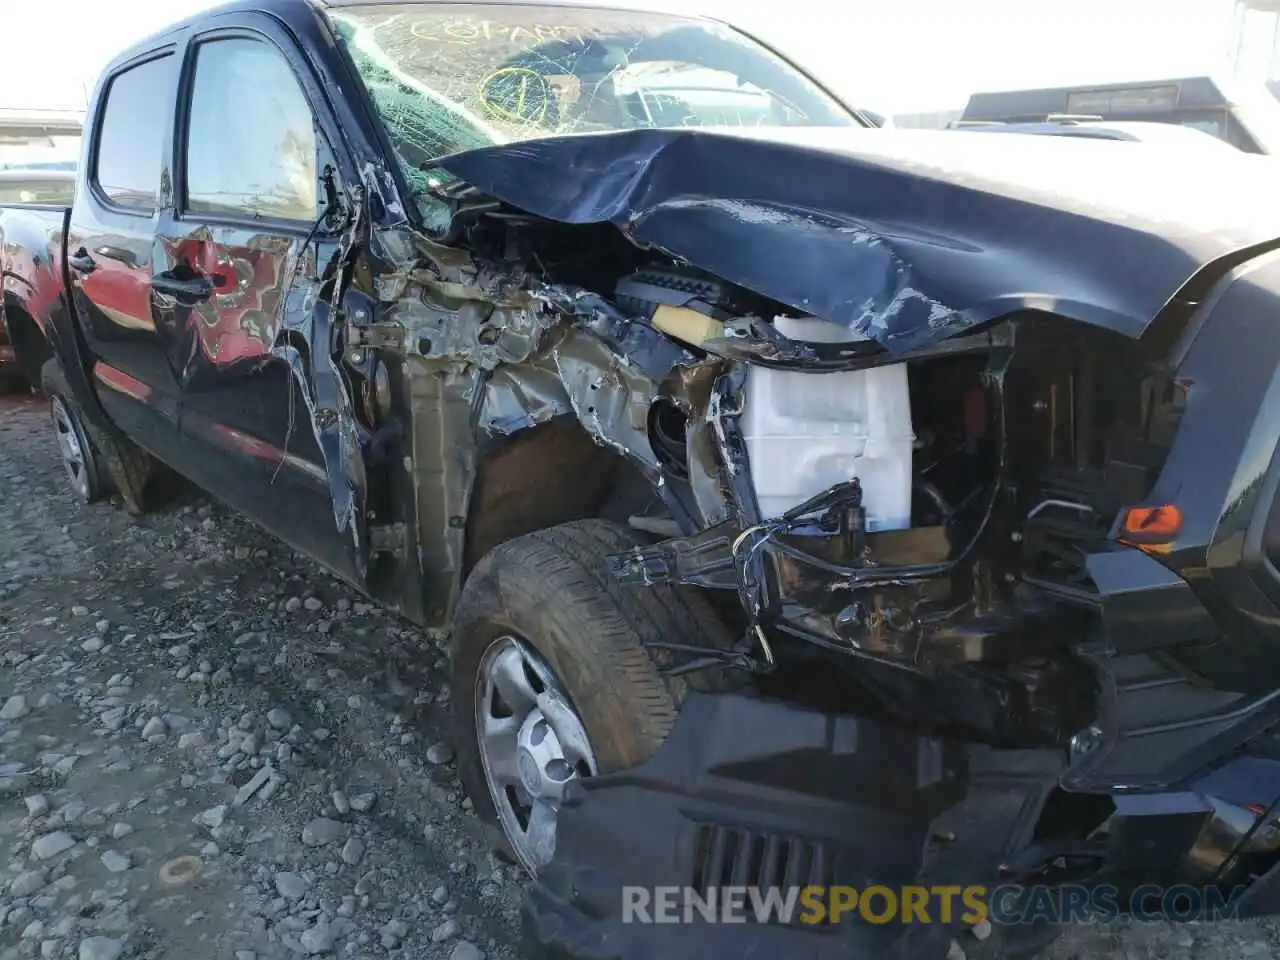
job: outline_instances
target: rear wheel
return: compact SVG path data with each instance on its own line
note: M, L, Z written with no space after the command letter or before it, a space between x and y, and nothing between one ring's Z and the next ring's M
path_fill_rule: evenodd
M477 564L460 597L452 633L452 699L461 777L480 817L494 829L496 845L533 875L553 857L559 807L567 785L575 779L628 769L653 756L673 727L688 683L663 676L658 664L670 661L655 645L660 641L728 647L731 637L698 593L664 586L637 588L620 585L605 570L604 557L637 545L637 537L624 527L599 520L582 520L534 533L497 546Z
M94 427L83 415L75 401L57 359L49 359L41 369L41 387L49 398L51 416L60 455L72 492L85 503L96 502L116 490L130 513L136 515L146 512L154 462L147 454L126 438L114 431L108 432Z
M72 492L83 502L90 503L101 499L106 492L103 480L103 471L96 452L90 443L82 425L74 404L57 394L50 396L50 411L56 439L62 464Z
M49 344L39 326L21 309L10 303L5 306L5 319L3 323L6 328L13 355L12 360L0 366L0 392L29 392L40 389L43 366L51 356Z

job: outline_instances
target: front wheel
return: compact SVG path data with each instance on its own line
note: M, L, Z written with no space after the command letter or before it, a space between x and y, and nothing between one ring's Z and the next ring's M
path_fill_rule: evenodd
M730 636L703 598L693 591L667 587L626 587L613 580L605 568L604 557L636 546L638 538L627 529L601 520L583 520L551 528L500 544L478 563L461 594L452 632L452 699L461 777L479 816L499 832L498 847L534 875L554 856L557 817L565 789L573 779L628 769L648 759L662 744L674 724L688 683L662 675L659 664L671 661L657 646L660 641L729 647Z

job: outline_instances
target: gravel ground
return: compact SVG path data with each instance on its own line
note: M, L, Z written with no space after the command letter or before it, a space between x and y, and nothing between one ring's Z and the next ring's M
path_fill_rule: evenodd
M385 614L248 523L193 493L139 522L105 505L83 508L67 492L41 400L0 397L0 900L0 957L156 958L399 957L433 960L510 960L516 956L520 875L488 854L452 767L442 641ZM1050 958L1209 960L1280 957L1280 932L1272 922L1185 926L1122 924L1075 927L1051 949ZM966 938L965 947L976 960L987 946Z
M488 854L455 775L446 722L448 696L440 641L384 613L250 524L195 495L139 522L106 505L82 507L66 492L41 400L0 399L0 956L114 960L118 957L269 958L308 955L494 960L515 957L520 887L517 873Z

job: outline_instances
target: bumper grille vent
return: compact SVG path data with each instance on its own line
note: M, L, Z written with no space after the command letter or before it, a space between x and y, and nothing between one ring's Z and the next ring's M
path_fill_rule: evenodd
M786 897L791 890L798 891L808 886L830 887L834 884L835 860L833 851L819 841L776 835L744 828L702 824L698 828L698 844L692 886L699 896L706 898L714 896L713 891L728 887L747 888L749 892L745 914L751 923L758 919L751 908L751 890L762 899L772 890ZM791 918L791 925L800 925L801 906L798 902ZM771 922L781 922L775 914L770 916Z

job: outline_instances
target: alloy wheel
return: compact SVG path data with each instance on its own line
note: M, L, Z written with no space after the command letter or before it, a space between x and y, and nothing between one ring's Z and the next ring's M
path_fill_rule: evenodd
M61 397L55 396L51 400L51 414L62 463L73 491L84 501L90 499L92 481L90 475L92 453L74 412Z
M518 861L533 875L554 856L559 808L569 782L598 773L596 759L582 720L545 660L525 640L506 634L492 643L483 657L477 677L476 722L482 771L504 832Z

